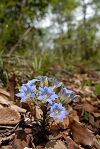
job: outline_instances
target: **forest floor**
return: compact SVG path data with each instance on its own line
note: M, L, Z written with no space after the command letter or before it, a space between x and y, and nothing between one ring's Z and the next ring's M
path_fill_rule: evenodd
M100 70L86 69L86 66L82 66L78 68L71 71L65 69L63 70L61 66L52 66L45 75L49 76L49 75L64 83L67 88L72 90L78 95L78 99L74 100L69 104L65 106L69 114L66 117L62 123L57 120L53 120L50 124L50 132L45 136L44 132L39 131L39 127L36 125L33 129L33 125L28 121L29 113L35 111L36 117L39 118L40 114L39 109L34 109L34 105L29 102L20 103L19 99L15 95L18 91L18 87L27 81L30 74L32 80L36 74L29 68L24 70L25 67L15 68L13 64L9 63L5 65L5 69L2 71L0 85L0 149L26 149L30 148L37 149L91 149L100 149ZM6 72L6 68L11 70ZM23 71L19 70L23 69ZM35 131L38 130L38 132Z

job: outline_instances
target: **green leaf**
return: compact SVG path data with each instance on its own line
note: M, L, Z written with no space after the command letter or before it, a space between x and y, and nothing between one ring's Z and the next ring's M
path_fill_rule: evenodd
M81 85L82 89L83 89L83 88L86 84L86 80L84 80Z
M87 85L90 86L92 85L92 80L87 80Z
M92 84L92 80L90 79L88 80L84 80L81 85L82 89L85 85L91 86Z
M84 116L85 120L89 121L89 117L88 112L84 110Z
M99 95L100 93L100 84L97 84L95 87L94 93L95 95Z

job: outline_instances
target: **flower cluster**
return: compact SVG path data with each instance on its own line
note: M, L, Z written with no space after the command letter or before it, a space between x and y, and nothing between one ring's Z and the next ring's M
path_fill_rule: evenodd
M39 76L34 79L30 80L25 84L22 85L21 90L18 91L20 92L16 94L16 96L21 98L21 101L19 102L24 102L26 100L30 100L35 103L37 99L37 102L41 103L42 107L44 105L49 106L50 112L49 117L57 118L58 119L62 122L63 121L63 117L64 119L68 113L63 105L70 102L78 96L72 91L66 88L62 82L58 82L56 79L50 78L46 76Z

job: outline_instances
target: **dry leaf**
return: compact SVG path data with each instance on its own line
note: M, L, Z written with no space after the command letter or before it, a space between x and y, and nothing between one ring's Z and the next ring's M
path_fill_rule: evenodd
M16 77L14 73L9 77L8 87L8 91L9 89L11 99L13 99L14 101L15 97L15 93L16 81L15 77L16 79Z
M44 149L46 148L41 145L39 145L34 149Z
M0 149L13 149L12 146L2 146Z
M36 110L34 105L31 101L27 100L23 102L22 103L22 108L26 109L29 113L30 111L32 115L35 115L36 114Z
M0 138L0 145L3 143L7 141L13 140L13 139L15 135L15 133L14 133L10 135L6 137L7 136L1 137Z
M90 104L85 102L84 104L83 102L83 110L84 110L91 113L97 111L97 108Z
M70 149L80 149L80 147L69 137L64 137L67 144L67 148Z
M13 143L13 148L16 149L14 148L19 149L23 149L25 147L29 147L29 146L31 139L31 134L32 130L29 128L24 128L18 127L15 132L15 137Z
M0 103L0 109L3 108L3 107Z
M26 113L26 109L20 107L16 105L11 105L10 107L11 109L19 112L20 113Z
M10 97L10 93L4 89L0 89L0 93L5 95L9 97Z
M94 120L94 116L91 114L89 114L89 123L94 127L98 129L100 128L100 119L96 120L98 121ZM96 118L95 117L95 119L96 119Z
M61 134L60 130L55 130L57 131L53 131L49 132L51 133L49 136L49 140L53 140L56 139L54 140L61 138L62 136L62 132Z
M17 124L20 120L20 115L17 111L13 110L12 109L8 107L3 107L5 108L0 109L0 124L3 125L10 125Z
M6 98L0 95L0 104L4 105L8 105L7 106L11 104L11 101L9 101L6 99L4 99Z
M50 140L52 141L48 141L45 146L45 149L67 149L66 145L60 140L55 141L57 140Z
M92 132L86 127L87 126L83 124L72 119L70 119L70 129L72 133L73 138L75 142L81 144L91 146L95 146L99 149L100 146Z
M41 109L42 108L36 107L36 119L41 119L41 115L43 115L43 113Z
M50 123L49 125L51 132L53 129L53 131L61 129L60 128L60 123L61 123L58 119L54 118L53 119Z
M93 113L95 112L92 113L95 117L100 119L100 113Z
M64 121L59 123L59 128L64 129L68 128L69 124L69 118L70 117L66 116L67 117L62 120Z

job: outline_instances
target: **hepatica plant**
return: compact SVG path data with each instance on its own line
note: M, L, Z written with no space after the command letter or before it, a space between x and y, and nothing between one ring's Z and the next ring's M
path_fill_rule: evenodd
M43 123L41 124L45 125L47 120L48 119L55 118L59 120L61 122L63 122L63 120L67 115L68 113L65 107L64 106L69 103L77 97L77 95L72 91L66 88L64 84L62 82L58 82L56 79L50 78L46 76L39 76L35 78L31 80L30 80L25 84L22 85L20 91L19 89L19 93L16 94L16 96L21 98L20 102L24 102L25 100L29 100L35 104L33 105L40 107L43 113L42 112L41 118Z

